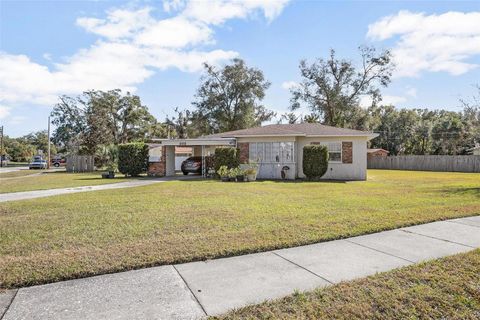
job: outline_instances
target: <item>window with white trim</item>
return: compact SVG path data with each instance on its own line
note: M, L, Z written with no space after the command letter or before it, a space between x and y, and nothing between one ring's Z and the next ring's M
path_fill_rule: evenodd
M329 155L329 162L342 162L342 143L340 142L326 142L321 144L327 146L328 151Z
M258 142L256 143L249 143L249 157L250 161L254 161L260 163L289 163L294 162L294 142Z

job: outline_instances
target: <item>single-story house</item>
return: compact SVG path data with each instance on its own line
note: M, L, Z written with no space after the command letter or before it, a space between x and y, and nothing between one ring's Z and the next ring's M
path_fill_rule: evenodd
M193 146L193 152L195 156L199 155L204 156L213 155L218 146L236 146L240 151L240 163L247 163L251 161L258 163L258 179L280 179L282 170L287 166L286 179L305 178L302 168L303 152L303 147L307 145L325 145L329 152L329 163L327 172L322 179L349 180L365 180L367 167L367 141L377 137L376 133L334 127L311 123L301 123L299 124L276 124L215 134L193 139L154 139L155 146L162 149L162 155L157 163L150 163L150 174L165 175L174 175L174 164L175 146Z
M381 148L369 148L371 149L367 149L367 160L371 158L372 157L387 157L389 153L390 152L386 150Z

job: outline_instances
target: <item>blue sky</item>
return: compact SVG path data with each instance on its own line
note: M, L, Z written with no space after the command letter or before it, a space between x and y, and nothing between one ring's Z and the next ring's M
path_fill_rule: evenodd
M88 89L109 89L118 87L137 93L156 117L163 120L176 107L189 108L199 82L202 61L222 65L234 57L241 57L251 66L259 67L272 84L263 103L280 114L288 110L290 96L288 87L300 81L298 66L300 60L327 56L330 48L336 49L338 56L356 60L358 56L357 46L372 45L393 50L397 66L391 86L383 90L384 102L403 107L441 108L459 111L459 98L468 98L475 94L474 84L480 83L480 1L273 1L182 1L8 1L0 0L0 124L5 125L5 133L11 136L20 136L46 127L47 117L59 94L74 95Z

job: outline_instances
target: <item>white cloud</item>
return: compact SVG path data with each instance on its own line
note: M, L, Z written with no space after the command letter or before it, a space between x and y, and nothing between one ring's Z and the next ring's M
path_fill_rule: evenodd
M382 95L382 101L378 104L383 105L393 105L397 106L402 103L406 102L407 100L408 99L403 96L391 95ZM359 103L361 107L366 108L370 107L372 104L372 98L369 96L361 96L360 99Z
M286 81L281 84L281 87L286 90L289 90L299 87L299 83L298 83L294 81Z
M384 17L369 26L367 35L370 39L381 41L394 38L398 40L392 50L397 69L395 73L395 77L411 77L420 75L423 71L438 72L447 72L453 75L461 75L479 66L468 61L471 57L480 54L480 12L448 12L441 14L426 15L425 13L415 13L407 11L401 11L396 14Z
M191 1L187 3L183 12L185 16L209 24L219 25L230 19L239 18L244 19L253 13L257 12L261 12L267 20L271 21L277 17L282 11L289 1L290 0L251 0L247 1L243 0L212 0L208 1Z
M381 103L385 105L397 105L399 104L407 101L407 98L406 98L402 96L390 95L386 95L382 96L382 101Z
M151 16L152 9L148 7L137 10L117 9L108 11L107 19L102 19L87 17L82 17L77 19L76 24L87 31L111 39L130 38L135 36L137 31L146 27L150 24L154 22L154 20Z
M15 55L0 51L0 102L9 104L22 103L34 103L44 105L50 105L56 102L57 96L61 94L76 94L85 90L94 89L106 90L116 88L132 91L136 91L136 86L150 77L156 72L170 68L175 68L187 72L197 72L201 70L203 61L216 64L238 56L236 51L217 49L206 50L205 46L215 44L214 28L230 19L237 18L246 19L260 13L269 21L279 15L288 0L270 1L211 1L205 2L172 0L164 3L165 12L175 12L172 16L161 19L154 18L152 7L136 9L115 9L107 11L105 18L89 17L79 17L75 24L100 38L89 47L78 50L75 54L60 61L51 61L52 68L33 61L26 55Z
M3 119L10 115L10 107L8 107L0 105L0 119Z
M173 17L175 18L161 20L152 24L147 28L143 29L136 38L136 43L148 46L172 48L180 48L200 44L213 44L213 30L205 24L197 21L189 20L183 17Z

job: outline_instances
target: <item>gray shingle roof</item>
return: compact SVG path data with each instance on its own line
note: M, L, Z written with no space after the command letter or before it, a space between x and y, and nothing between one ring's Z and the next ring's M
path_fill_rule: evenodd
M274 124L251 128L214 134L205 137L212 138L216 137L219 138L230 138L246 136L283 136L287 135L294 136L370 136L375 135L371 132L355 130L328 126L316 123L300 123L298 124Z

